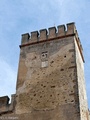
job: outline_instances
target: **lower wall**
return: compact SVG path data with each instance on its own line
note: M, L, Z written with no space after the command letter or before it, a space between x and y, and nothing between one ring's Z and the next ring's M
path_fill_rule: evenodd
M0 116L0 119L6 120L4 119L11 120L80 120L79 116L80 117L78 110L77 105L73 104L64 104L66 105L61 105L55 108L55 109L43 111L44 110L32 110L32 113L24 114L17 114L19 115L13 114L6 114L2 116ZM66 110L69 109L69 111Z

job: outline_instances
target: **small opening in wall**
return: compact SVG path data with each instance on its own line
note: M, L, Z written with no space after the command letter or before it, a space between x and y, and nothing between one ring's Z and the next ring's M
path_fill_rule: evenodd
M44 54L42 54L42 57L44 57Z
M40 85L43 86L43 84Z
M74 102L74 100L70 101L73 102Z
M51 86L51 88L55 88L55 86Z
M73 80L73 82L76 82L76 80Z
M52 97L52 95L49 96Z
M41 102L36 102L39 104Z
M36 96L36 94L33 95Z
M61 70L62 71L64 71L63 67Z
M46 51L47 52L42 52L41 58L44 59L48 57L48 52Z
M55 62L53 61L51 61L51 64Z
M73 92L72 90L71 92Z

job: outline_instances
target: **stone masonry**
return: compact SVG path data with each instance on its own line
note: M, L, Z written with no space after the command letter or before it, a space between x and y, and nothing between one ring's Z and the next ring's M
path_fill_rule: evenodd
M79 37L75 26L75 23L69 23L65 28L65 25L61 25L56 28L57 27L52 27L47 30L45 29L38 31L31 32L31 34L27 33L22 35L22 38L20 48L20 55L18 71L17 82L16 90L16 94L12 96L11 104L9 104L9 100L8 96L1 97L0 100L0 118L5 119L7 118L8 120L12 119L25 120L89 120L89 115L87 101L85 85L84 72L84 67L83 65L84 61L82 45L81 45Z

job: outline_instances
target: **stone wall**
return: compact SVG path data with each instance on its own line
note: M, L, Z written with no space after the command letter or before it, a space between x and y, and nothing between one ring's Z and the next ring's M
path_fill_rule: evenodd
M75 44L76 58L77 72L78 86L79 101L80 110L81 120L89 120L88 115L88 110L87 99L86 92L85 83L84 72L84 68L83 61L80 54L76 41L75 39Z
M16 99L16 114L23 114L27 113L31 114L31 117L37 110L37 120L41 118L42 120L45 119L45 115L44 117L43 114L40 114L42 110L44 114L46 114L46 118L48 118L48 111L50 111L49 115L52 117L49 119L53 119L52 114L55 114L54 119L57 120L62 118L62 120L67 120L69 117L69 120L79 120L80 118L79 100L78 95L78 87L76 69L76 62L74 39L75 35L75 27L73 23L72 24L68 24L68 28L66 32L64 26L59 26L58 28L58 32L56 32L56 28L55 27L49 28L49 34L47 34L46 30L40 30L40 36L38 36L38 32L33 32L31 33L31 37L26 34L22 36L22 42L21 46L19 67L18 74L17 88ZM32 119L36 119L34 115Z
M0 115L10 113L12 113L15 107L15 95L14 93L11 97L11 103L9 103L9 99L10 100L8 96L6 96L0 97Z

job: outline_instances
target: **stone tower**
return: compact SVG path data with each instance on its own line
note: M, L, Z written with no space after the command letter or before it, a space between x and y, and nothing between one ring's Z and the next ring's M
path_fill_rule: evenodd
M39 35L38 31L32 32L31 33L31 37L28 33L22 35L22 41L20 47L21 48L20 53L20 57L18 73L17 85L16 96L16 114L23 114L28 113L30 118L30 120L88 120L88 111L86 93L84 79L84 70L83 65L84 59L82 51L82 47L77 33L76 28L74 23L69 23L71 24L67 24L67 32L64 25L58 26L57 29L54 27L48 29L48 33L46 29L40 30L40 34Z
M38 31L31 32L31 35L27 33L22 35L22 39L20 47L20 56L17 81L16 93L14 103L14 109L11 114L19 117L16 117L20 120L89 120L88 115L88 110L86 94L84 76L84 65L83 67L84 60L82 48L75 25L74 23L69 23L65 28L65 25L61 25L56 28L54 27L48 29L48 31L45 29Z

